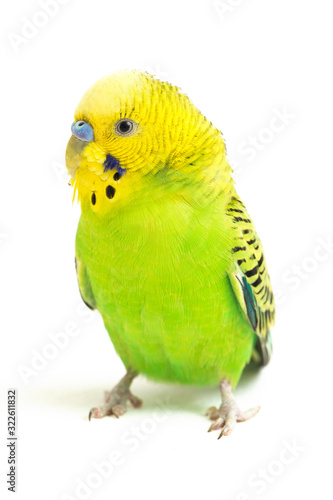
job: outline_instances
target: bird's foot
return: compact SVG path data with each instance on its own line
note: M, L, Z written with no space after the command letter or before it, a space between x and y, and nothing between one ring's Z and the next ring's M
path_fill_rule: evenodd
M142 401L131 393L129 388L132 381L137 375L137 373L133 372L129 369L126 374L114 388L110 392L106 391L105 394L105 404L102 406L92 408L89 413L89 421L92 418L102 418L105 416L114 416L118 418L126 412L127 401L130 401L134 408L138 408L142 405Z
M207 414L213 422L208 430L208 432L215 430L220 430L219 439L223 436L229 435L235 427L237 422L243 422L255 416L260 411L260 406L251 409L244 412L240 410L232 393L231 384L226 380L222 380L220 384L220 389L222 397L222 403L218 410L215 406L208 409Z

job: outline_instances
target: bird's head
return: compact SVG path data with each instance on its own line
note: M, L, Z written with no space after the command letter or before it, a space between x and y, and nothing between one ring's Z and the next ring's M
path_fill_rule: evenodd
M103 214L143 203L150 203L162 197L187 199L191 202L216 196L231 185L230 168L226 160L223 138L219 131L207 120L178 88L139 71L123 71L114 75L105 77L95 83L84 95L75 112L75 118L66 152L66 165L82 206L98 214Z

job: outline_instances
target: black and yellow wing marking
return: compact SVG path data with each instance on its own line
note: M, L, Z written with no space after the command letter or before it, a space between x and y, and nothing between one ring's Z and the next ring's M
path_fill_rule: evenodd
M263 248L252 221L249 216L245 207L241 201L235 197L233 197L227 207L227 215L232 219L234 232L232 252L234 257L234 261L229 276L231 284L237 299L241 307L258 338L253 358L265 365L268 363L271 356L272 348L270 329L274 325L275 313L274 298L269 275L263 252Z
M75 265L78 282L80 294L82 299L87 306L92 310L96 309L96 304L94 296L92 290L88 274L87 273L86 268L82 262L75 256Z

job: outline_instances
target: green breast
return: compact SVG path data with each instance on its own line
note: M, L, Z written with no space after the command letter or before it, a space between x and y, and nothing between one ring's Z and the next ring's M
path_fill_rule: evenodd
M234 296L227 274L231 261L228 220L223 215L223 198L218 198L207 207L191 206L182 198L142 204L142 205L101 218L87 209L82 214L77 232L76 247L77 256L85 267L96 303L115 348L125 365L158 380L176 381L189 384L204 385L215 385L222 377L226 377L235 385L252 353L255 337Z

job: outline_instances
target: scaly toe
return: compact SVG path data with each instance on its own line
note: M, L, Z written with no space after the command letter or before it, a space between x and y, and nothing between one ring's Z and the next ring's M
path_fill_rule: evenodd
M99 419L104 417L105 415L104 409L99 407L95 407L90 410L88 418L90 422L91 418L94 418Z
M212 420L216 420L217 419L219 415L218 414L218 410L214 405L207 410L206 415L207 416Z
M110 407L110 413L109 411L108 415L112 416L112 415L118 418L123 415L126 411L126 408L120 404L116 404L118 405L114 405L111 409Z
M130 393L128 397L129 401L130 401L134 408L139 408L141 407L143 403L141 399L137 397Z
M227 429L226 427L223 427L217 439L219 439L224 436Z
M230 435L234 427L235 426L230 426L226 424L221 430L220 435L219 433L218 439L222 438L221 437Z
M208 430L208 432L210 432L214 430L218 430L224 427L225 419L221 417L218 417L211 425Z
M259 412L261 407L259 406L257 406L257 407L249 409L244 412L239 411L237 415L237 422L243 422L252 418Z
M91 418L94 418L99 419L104 417L107 416L113 416L117 418L118 418L124 414L126 410L125 407L120 404L115 404L117 405L110 406L106 405L102 407L95 407L90 410L88 418L90 422Z

